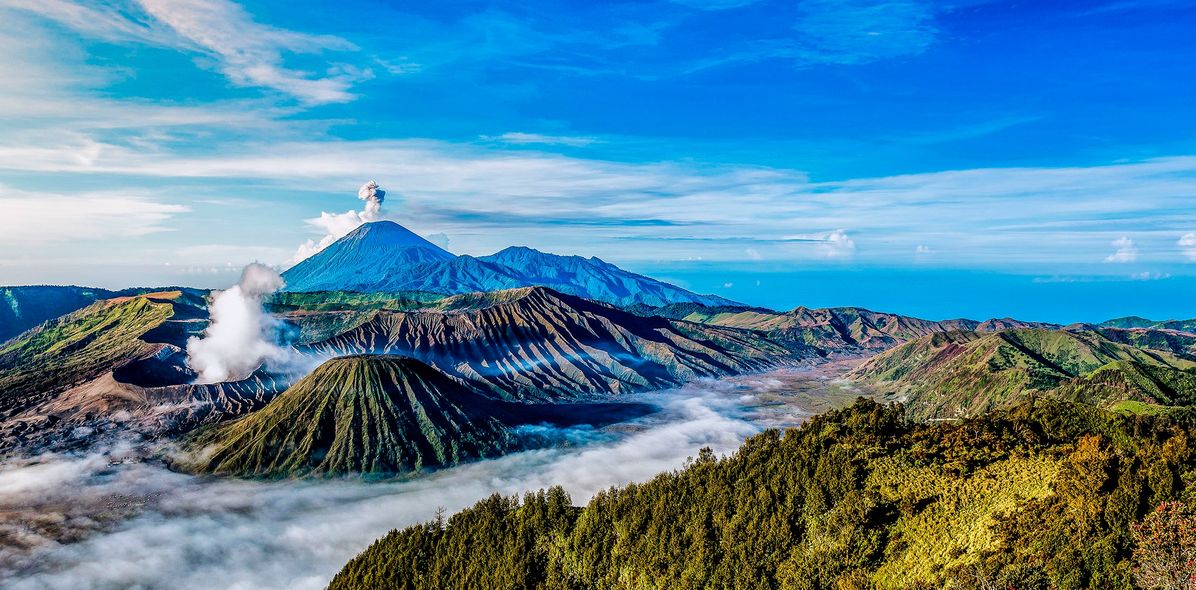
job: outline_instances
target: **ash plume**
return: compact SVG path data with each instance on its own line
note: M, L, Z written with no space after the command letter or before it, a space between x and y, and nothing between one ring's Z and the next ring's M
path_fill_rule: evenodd
M358 198L366 202L363 213L368 214L377 215L380 211L385 198L385 191L380 188L376 181L372 180L359 187Z
M382 206L387 192L381 188L376 181L372 180L359 187L358 198L365 202L362 211L347 211L339 214L322 211L319 217L305 220L306 224L320 230L324 234L319 240L310 239L300 246L292 257L284 265L292 266L321 251L339 239L363 224L382 219Z
M248 265L243 269L239 282L227 290L214 293L210 309L211 322L201 337L191 337L187 343L187 363L198 375L197 383L212 383L245 378L264 363L284 365L292 362L298 353L277 343L281 323L262 308L263 298L275 292L284 286L283 278L273 269L257 262Z

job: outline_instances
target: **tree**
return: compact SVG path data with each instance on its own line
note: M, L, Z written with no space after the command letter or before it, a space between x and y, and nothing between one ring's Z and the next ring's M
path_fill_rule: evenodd
M1132 532L1137 545L1134 551L1135 575L1138 583L1143 587L1149 589L1180 590L1196 590L1196 519L1182 502L1164 502L1140 522L1132 525Z

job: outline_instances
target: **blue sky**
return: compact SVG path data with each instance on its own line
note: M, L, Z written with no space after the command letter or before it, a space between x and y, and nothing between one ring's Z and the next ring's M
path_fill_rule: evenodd
M320 213L342 225L360 206L356 187L373 178L389 191L383 214L459 253L486 254L515 243L561 253L592 255L700 290L771 307L858 305L931 317L1007 315L1057 321L1094 320L1130 313L1163 317L1196 317L1196 37L1196 9L1184 2L1000 2L675 0L671 2L316 2L140 1L0 0L0 252L0 283L173 284L222 287L251 259L284 265L302 244L330 232Z

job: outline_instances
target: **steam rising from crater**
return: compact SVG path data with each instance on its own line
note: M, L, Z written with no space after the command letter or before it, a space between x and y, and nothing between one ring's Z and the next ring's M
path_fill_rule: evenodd
M204 332L203 337L191 337L187 344L188 365L199 374L197 383L212 383L245 378L264 363L284 365L291 362L298 354L278 344L280 321L263 310L262 299L284 287L284 281L274 269L256 262L245 266L238 283L227 290L215 293L210 308L211 323Z
M387 192L381 188L376 181L372 180L359 187L358 198L366 202L362 211L348 211L340 214L321 212L320 217L306 220L305 223L322 231L324 235L318 240L310 239L300 246L290 260L286 262L286 266L292 266L321 251L339 239L363 224L381 219L382 215L381 209Z

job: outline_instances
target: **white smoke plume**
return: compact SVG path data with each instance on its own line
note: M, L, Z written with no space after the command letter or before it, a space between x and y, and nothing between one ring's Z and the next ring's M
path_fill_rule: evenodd
M362 211L349 211L339 214L322 211L320 217L306 220L305 223L322 231L324 235L318 240L310 239L300 246L290 260L285 263L286 267L292 266L319 252L363 224L381 219L381 211L386 193L375 181L371 180L359 188L358 198L366 202Z
M202 337L191 337L187 344L187 364L199 374L197 383L212 383L245 378L265 362L283 364L290 362L297 353L277 344L280 322L263 309L262 302L264 297L275 292L284 286L284 281L274 269L256 262L245 266L238 284L224 291L215 292L210 307L210 323Z
M375 215L379 214L386 194L373 179L359 188L358 194L358 198L366 202L364 209L365 214Z

